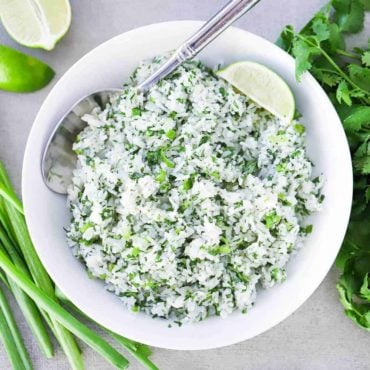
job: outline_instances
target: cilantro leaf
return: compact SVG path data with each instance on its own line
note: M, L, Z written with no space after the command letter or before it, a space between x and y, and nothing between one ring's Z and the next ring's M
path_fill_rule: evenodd
M315 76L321 83L330 87L334 87L335 86L341 81L341 77L335 74L328 71L322 71L322 69L318 68L314 68L312 71Z
M370 67L370 51L366 51L362 56L361 60L364 65L368 67Z
M362 4L363 4L364 8L366 11L370 11L370 0L361 0Z
M364 21L364 5L361 0L333 0L332 3L335 10L335 19L340 28L343 32L354 33L361 31L363 27Z
M298 81L299 81L302 74L307 71L312 67L312 61L314 56L319 54L321 52L317 48L309 45L306 41L299 39L295 39L293 42L292 52L296 60L296 77Z
M347 237L343 243L335 262L337 267L343 270L348 260L353 257L353 249L354 247L352 243L348 241Z
M348 67L350 77L352 81L365 91L370 92L370 68L362 67L356 64L350 64Z
M360 289L360 294L361 298L362 298L370 302L370 294L368 272L364 277L363 283Z
M292 26L288 25L283 29L283 30L280 35L276 42L277 45L284 50L288 52L289 52L292 46L293 41L294 37L294 31Z
M323 23L325 22L323 20L318 18L319 19L315 19L312 24L312 29L315 34L315 37L316 39L319 43L325 40L329 39L330 35L330 31L327 23Z
M357 132L364 128L366 125L369 126L369 131L370 129L370 107L368 106L359 106L354 108L352 112L344 119L343 124L346 131L351 132Z
M338 15L348 13L350 9L350 4L351 0L332 0L332 5L335 10L335 16L338 17Z
M368 155L358 159L355 159L354 163L355 167L359 167L358 168L362 174L367 175L369 175L370 173L370 159L369 155Z
M345 48L345 44L343 36L338 25L334 23L332 23L328 25L329 34L329 38L328 40L330 48L331 51L334 52L339 49L343 49Z
M350 95L350 93L347 82L344 80L342 80L339 84L336 91L336 97L339 103L342 103L342 101L349 106L353 105L352 104L352 101Z
M353 89L351 92L351 97L354 98L364 98L366 96L366 92L364 90L358 89Z
M327 73L322 73L322 82L330 87L334 87L335 86L339 83L340 79L340 77L339 76Z
M370 144L369 142L365 142L361 144L357 150L354 155L353 162L355 169L364 175L369 175L370 173Z

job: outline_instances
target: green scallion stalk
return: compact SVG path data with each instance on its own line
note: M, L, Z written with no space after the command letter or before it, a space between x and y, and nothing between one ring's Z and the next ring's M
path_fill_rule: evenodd
M47 358L53 357L54 353L53 346L48 333L42 319L39 311L33 301L20 289L11 281L9 281L9 286L29 326L41 349ZM0 250L2 245L10 258L16 266L20 269L30 278L30 274L26 265L23 259L19 254L17 250L15 249L2 226L0 224Z
M49 334L42 319L40 312L35 304L24 291L19 288L12 280L9 280L9 285L15 299L30 329L33 335L41 350L47 358L51 358L54 356L54 352L53 345L50 339Z
M0 193L3 197L5 210L11 223L12 235L19 246L34 281L36 285L53 299L57 300L55 296L53 284L40 260L32 243L23 214L23 209L12 187L10 180L2 163L0 161L0 186L3 191ZM83 369L82 357L76 342L71 334L62 326L58 323L48 319L47 315L44 315L45 319L65 352L71 365L74 370L79 370Z
M72 333L82 340L93 349L100 354L115 367L119 369L125 369L128 365L128 361L103 339L93 331L80 322L67 311L63 308L48 294L35 285L24 273L20 271L2 251L0 251L0 267L7 275L11 279L33 299L41 309L45 310L54 320L58 322Z
M1 196L8 202L19 212L23 214L23 208L20 202L9 190L10 189L5 188L5 186L0 184L0 196Z
M54 333L63 350L66 355L71 366L73 370L84 370L84 364L81 352L79 347L77 344L75 339L71 333L63 326L53 320Z
M24 370L25 368L22 360L19 353L11 331L9 327L5 316L2 310L0 308L0 338L3 343L5 350L7 354L13 370Z
M112 332L108 331L111 337L118 343L123 347L139 362L148 369L153 370L159 370L157 366L148 358L149 354L147 353L143 353L141 350L140 346L134 346L132 341L129 340Z
M32 364L30 358L19 330L12 313L11 309L3 292L0 286L0 308L7 323L9 330L10 331L20 358L23 363L24 368L28 370L32 370Z
M106 332L119 344L123 347L134 357L148 369L153 370L158 370L158 367L148 358L151 354L150 348L145 345L137 343L131 340L121 336L107 329L100 325L95 322L94 323L98 325ZM74 311L86 319L94 322L93 320L88 317L81 311L71 302L68 299L58 287L56 287L55 291L58 298L65 306Z
M9 284L6 278L6 276L3 272L3 271L0 270L0 279L3 283L5 286L9 288Z
M13 236L13 231L10 220L5 208L5 203L4 203L2 198L0 198L0 223L3 227L5 230L8 237L11 241L13 246L15 246L18 252L20 252L20 250L16 243L15 239Z

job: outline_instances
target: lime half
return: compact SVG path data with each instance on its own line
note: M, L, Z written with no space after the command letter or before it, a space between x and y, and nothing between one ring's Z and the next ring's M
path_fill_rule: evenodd
M54 71L49 66L37 59L6 46L0 44L0 89L8 91L19 92L31 92L40 89L49 83L54 76Z
M71 22L71 10L69 0L0 0L0 16L3 24L9 35L22 45L30 47L39 47L48 50L52 50L59 39L67 32Z
M242 93L274 115L281 119L288 121L292 121L295 111L295 102L293 94L286 82L277 74L273 71L265 66L258 63L247 61L242 61L230 65L224 69L218 71L217 75L227 81Z

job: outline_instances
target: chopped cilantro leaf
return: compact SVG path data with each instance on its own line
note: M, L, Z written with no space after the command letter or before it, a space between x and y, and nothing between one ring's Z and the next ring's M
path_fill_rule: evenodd
M132 116L141 116L142 111L141 110L139 107L134 107L136 108L132 108Z

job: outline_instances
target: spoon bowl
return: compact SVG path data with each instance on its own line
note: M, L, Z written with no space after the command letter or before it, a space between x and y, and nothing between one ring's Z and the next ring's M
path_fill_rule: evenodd
M42 158L41 167L42 175L45 183L51 191L61 194L66 194L68 187L71 183L72 179L73 171L76 165L77 157L73 150L73 144L76 140L77 136L86 126L86 122L82 119L85 114L90 112L97 107L104 108L109 100L110 95L122 91L119 89L109 89L98 91L88 95L78 101L59 121L46 144Z

